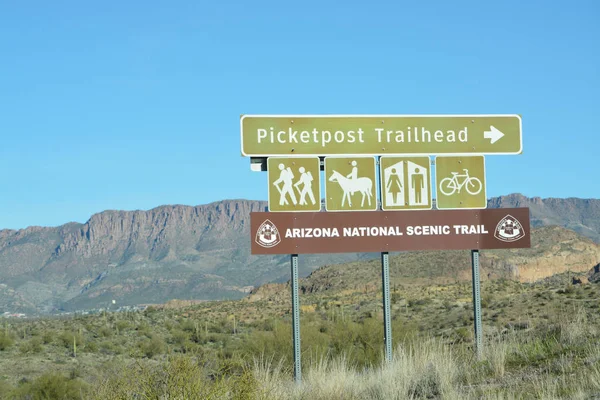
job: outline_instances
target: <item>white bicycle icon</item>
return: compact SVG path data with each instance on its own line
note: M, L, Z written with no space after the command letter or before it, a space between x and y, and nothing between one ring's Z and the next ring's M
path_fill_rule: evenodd
M467 169L463 169L465 172L465 174L458 174L458 172L451 172L452 177L447 177L441 180L439 189L444 195L449 196L453 195L456 191L460 192L464 185L467 192L472 195L477 195L482 189L482 182L476 177L470 177ZM466 178L459 184L458 177L464 177Z

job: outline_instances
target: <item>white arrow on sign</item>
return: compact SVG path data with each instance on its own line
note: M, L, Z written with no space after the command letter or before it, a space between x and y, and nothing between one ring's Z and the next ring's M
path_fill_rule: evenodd
M491 131L484 131L484 138L489 139L491 139L491 144L493 144L503 137L505 135L502 132L493 126L490 126Z

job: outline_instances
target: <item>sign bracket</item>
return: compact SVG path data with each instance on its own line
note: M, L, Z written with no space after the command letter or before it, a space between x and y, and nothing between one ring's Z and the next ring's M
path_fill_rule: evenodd
M268 171L267 162L267 157L250 157L250 167L251 171L256 172L263 172ZM320 171L324 171L324 156L319 156L320 164Z

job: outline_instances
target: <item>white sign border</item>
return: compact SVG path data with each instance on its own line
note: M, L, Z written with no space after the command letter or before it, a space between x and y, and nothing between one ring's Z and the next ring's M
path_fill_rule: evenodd
M326 156L324 159L324 164L323 168L324 176L324 186L323 184L325 197L325 210L328 212L357 212L362 211L366 212L373 211L378 211L378 204L379 200L377 194L377 182L378 178L377 169L377 157L369 155L335 155L331 156ZM327 209L327 184L328 180L327 173L327 161L328 157L329 159L336 158L371 158L373 159L375 175L374 178L374 184L373 188L374 190L373 197L374 209L354 209L332 210Z
M317 156L305 156L296 155L292 156L273 156L267 158L267 195L268 211L276 213L287 212L291 212L295 213L300 212L321 212L323 208L322 201L321 185L320 162L320 158ZM319 173L317 178L318 184L318 198L319 210L271 210L270 193L271 189L270 184L270 176L271 170L268 168L269 164L269 159L283 159L290 160L295 158L304 159L316 159L317 164Z
M485 156L482 154L473 154L469 155L461 155L458 157L472 157L470 158L481 157L483 160L483 171L484 181L482 184L484 192L485 202L485 207L470 207L448 208L439 208L438 196L437 194L439 189L437 185L437 179L438 175L437 166L437 158L457 157L453 155L442 155L434 157L436 178L436 185L435 183L436 191L436 209L441 210L461 210L470 209L472 210L487 209L488 198L487 197L487 180L486 167Z
M401 211L409 211L432 210L433 208L433 196L432 187L433 183L432 174L431 160L430 156L416 156L411 154L405 155L400 156L390 155L383 155L379 157L380 183L381 210L390 212ZM380 161L384 158L427 158L429 175L429 208L419 207L421 208L402 208L386 209L384 206L384 200L385 196L383 194L384 177L383 174L382 162Z
M413 153L408 153L412 156L435 156L439 155L452 156L487 155L518 155L523 153L523 144L522 117L518 114L308 114L304 115L300 114L245 114L240 116L240 148L242 157L286 157L286 154L249 154L244 151L243 133L243 120L246 118L396 118L400 117L405 118L472 118L507 117L513 117L518 119L519 123L519 150L512 152L480 152L476 151L472 152L443 153L437 152ZM368 156L399 156L407 154L405 153L362 153L357 154L349 153L340 154L336 153L331 154L329 153L310 154L304 153L295 153L289 157L297 156L318 156L322 157L347 156L351 157Z

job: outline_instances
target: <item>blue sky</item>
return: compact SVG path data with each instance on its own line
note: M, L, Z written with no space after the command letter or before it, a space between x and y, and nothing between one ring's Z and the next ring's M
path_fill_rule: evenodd
M518 192L528 196L600 198L598 150L600 99L599 2L578 0L566 3L534 1L479 2L475 1L385 2L271 2L144 1L111 2L41 1L3 2L0 6L0 167L0 228L22 228L32 225L53 226L72 221L85 222L92 214L107 209L147 209L166 204L196 205L229 198L267 199L266 173L250 172L249 159L240 156L239 114L489 114L518 113L523 117L523 154L518 156L490 156L486 157L488 197Z

